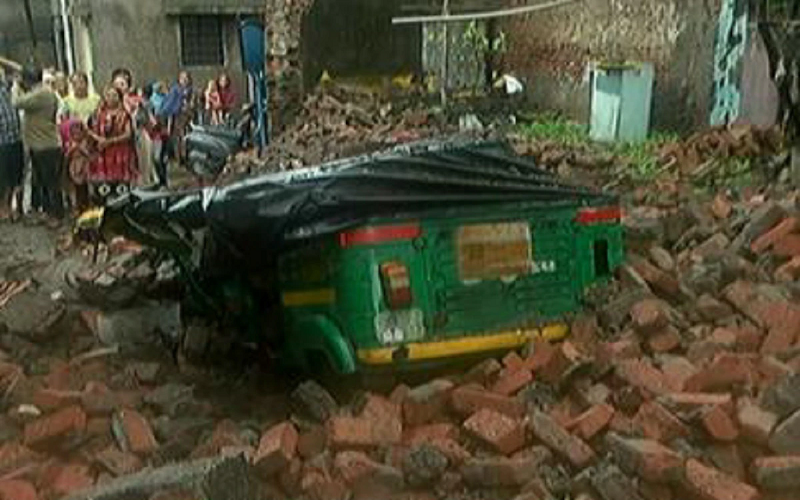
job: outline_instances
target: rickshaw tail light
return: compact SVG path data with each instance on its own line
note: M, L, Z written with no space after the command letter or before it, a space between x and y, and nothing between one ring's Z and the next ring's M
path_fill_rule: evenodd
M381 280L385 299L388 306L391 310L405 309L411 307L413 300L409 273L407 266L401 262L393 261L381 264L380 269Z

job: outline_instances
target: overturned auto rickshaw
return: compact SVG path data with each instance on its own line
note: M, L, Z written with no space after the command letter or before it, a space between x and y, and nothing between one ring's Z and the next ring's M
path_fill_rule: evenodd
M513 153L502 143L452 141L418 143L313 168L264 175L226 186L176 193L133 192L112 202L93 218L103 234L122 235L171 254L179 262L194 297L200 297L206 312L217 314L246 341L265 343L288 365L313 370L325 366L341 374L363 373L379 367L403 370L515 349L535 338L559 339L566 335L570 316L579 311L586 288L609 279L624 258L619 199L595 190L571 185Z

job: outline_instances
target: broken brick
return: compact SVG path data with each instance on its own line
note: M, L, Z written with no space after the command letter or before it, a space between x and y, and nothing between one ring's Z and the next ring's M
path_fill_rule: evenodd
M723 220L729 218L733 210L732 203L725 193L718 193L711 202L710 209L713 216L718 219Z
M758 500L760 495L757 489L728 475L714 468L705 465L695 459L688 459L685 470L685 480L688 490L700 499L705 500Z
M606 441L616 460L622 469L647 481L659 483L668 483L679 479L683 471L684 459L680 454L654 440L642 439L632 439L624 438L614 433L609 433L606 437Z
M705 449L705 456L708 463L712 466L727 474L740 480L746 480L746 472L743 460L736 443L716 443L707 446Z
M401 407L387 399L376 395L371 394L367 396L367 401L361 412L361 417L368 419L377 443L383 445L394 444L398 444L402 441L403 431L403 425Z
M546 414L535 409L531 414L529 421L530 428L534 435L543 443L559 454L565 457L575 466L582 469L595 459L595 453L583 440L571 434Z
M697 368L687 358L676 356L667 356L662 359L660 368L666 379L672 391L679 392L684 390L685 382L697 372Z
M118 426L121 430L122 435L120 437L122 441L121 446L123 450L130 451L137 454L150 454L157 450L158 444L150 424L144 416L137 412L129 409L125 409L120 411L114 415L114 422L118 423Z
M663 373L648 362L643 359L620 360L616 365L616 375L629 384L635 387L645 390L651 394L656 395L661 395L669 392L669 385Z
M786 262L776 269L774 276L775 280L779 282L793 282L800 278L800 256L797 256Z
M523 366L516 369L503 374L491 388L492 391L505 396L511 396L530 383L533 379L533 374Z
M712 322L721 320L732 315L732 309L727 305L719 301L709 294L703 294L698 299L696 305L697 311L704 320Z
M460 464L471 458L472 455L454 439L447 437L436 437L427 442L428 445L436 449L445 456L447 457L451 464Z
M663 442L667 442L679 437L685 437L691 434L690 429L674 415L666 409L660 404L654 401L651 401L646 403L642 404L634 419L634 423L642 429L645 436L654 440Z
M656 333L651 334L647 340L647 343L651 351L655 353L666 353L674 350L680 347L682 340L679 332L673 327L669 326Z
M654 299L644 299L633 306L630 313L634 330L641 334L648 335L659 331L668 326L669 322L664 303L662 301Z
M672 276L651 264L647 260L640 258L632 259L631 266L657 293L669 298L675 298L681 295L679 282Z
M732 412L734 407L732 394L728 393L692 393L684 392L682 393L672 393L664 397L662 402L669 407L678 411L695 411L707 406L722 406L727 412Z
M765 447L768 443L770 434L778 422L778 417L774 414L761 408L752 402L740 401L737 411L737 420L739 424L742 436L752 442Z
M406 396L403 402L403 416L405 424L411 426L415 426L425 424L436 420L444 416L450 393L455 385L450 381L439 379L417 387L411 390Z
M523 403L517 399L469 386L462 386L453 391L451 395L451 403L454 410L461 415L470 415L484 408L490 409L512 418L522 418L525 412L525 408Z
M722 406L718 405L714 405L705 410L701 417L702 423L705 429L711 437L719 441L731 442L736 440L739 435L739 431L735 422Z
M746 355L724 353L715 357L711 364L702 369L687 380L684 385L684 390L692 392L700 392L730 389L732 385L752 383L758 380L757 372L752 358Z
M785 219L776 226L754 240L750 247L751 251L756 254L759 254L769 250L774 245L786 236L794 232L798 227L798 221L793 216Z
M778 457L759 457L754 460L751 469L756 482L762 487L769 490L797 490L800 486L800 456L782 456Z
M26 481L10 479L8 480L0 480L0 500L40 500L36 490L33 485Z
M27 424L24 429L24 441L27 446L35 447L42 446L47 446L54 441L77 433L81 433L85 431L87 423L87 417L84 411L78 406L72 406L58 411L50 415L42 417L34 421Z
M430 424L415 428L405 431L403 438L403 442L407 445L412 446L433 440L439 438L456 439L459 433L458 428L454 425L450 423L440 423L438 424Z
M33 395L31 402L36 407L45 412L49 412L71 406L80 404L81 397L81 393L76 391L65 391L46 388L39 388Z
M595 436L608 426L614 415L615 411L613 406L604 403L593 406L577 417L566 427L571 431L584 440L589 441Z
M477 412L464 422L465 429L501 454L508 455L522 448L525 444L525 429L520 423L498 412L488 409L484 409Z
M292 423L285 422L272 427L264 433L260 440L258 448L252 462L255 467L263 477L268 477L279 472L289 465L297 453L298 434L296 429Z
M134 473L142 469L143 465L142 461L134 453L128 453L119 450L113 446L110 446L95 455L95 461L103 467L108 472L115 476L121 476Z
M800 255L800 234L789 234L784 236L774 243L772 250L773 254L779 257L783 257L792 258Z
M336 449L351 448L365 448L379 445L375 439L375 434L369 419L358 417L353 417L341 415L332 417L328 422L327 427L328 443Z
M82 464L56 464L47 468L43 473L40 482L46 486L47 490L53 494L58 498L64 497L89 488L94 485L95 479L91 472L90 467Z
M585 362L585 358L575 346L572 342L562 342L564 343L558 344L547 361L535 372L538 378L548 383L559 383L563 378Z
M516 351L511 351L504 357L502 363L505 368L508 372L513 372L525 368L525 362L519 355Z
M324 452L327 445L327 433L325 427L321 426L314 426L309 429L299 434L298 438L297 449L299 455L305 459L310 459Z

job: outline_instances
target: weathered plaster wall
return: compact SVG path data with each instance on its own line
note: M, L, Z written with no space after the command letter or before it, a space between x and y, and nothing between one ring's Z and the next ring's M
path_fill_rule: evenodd
M113 70L119 67L128 67L134 74L137 85L156 80L174 81L179 71L185 68L192 73L196 85L201 86L220 72L221 67L181 67L178 18L165 13L163 0L84 0L82 14L76 22L76 40L87 38L88 42L77 44L90 46L76 51L79 69L91 69L95 84L99 87L107 83ZM235 21L232 15L225 23L225 40L226 66L235 82L244 90L245 79L241 69L241 58Z
M504 58L506 68L527 80L530 100L546 109L559 109L579 120L588 120L589 89L586 71L587 63L593 60L635 60L652 62L656 67L656 86L653 99L653 124L655 128L679 130L707 123L711 99L715 34L720 0L584 0L575 4L511 19L503 23L509 42L509 49Z

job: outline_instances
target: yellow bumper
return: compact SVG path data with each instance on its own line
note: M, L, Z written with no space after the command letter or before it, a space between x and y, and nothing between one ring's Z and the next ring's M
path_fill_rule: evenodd
M403 358L410 361L417 361L432 360L488 352L514 349L524 346L533 339L540 338L551 341L564 338L567 334L569 329L566 324L555 324L541 328L510 331L481 336L466 336L461 338L434 342L406 344L407 355ZM394 347L367 349L358 349L357 354L358 360L362 363L368 365L382 365L394 363L394 352L401 347Z

